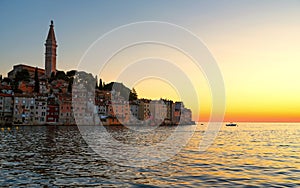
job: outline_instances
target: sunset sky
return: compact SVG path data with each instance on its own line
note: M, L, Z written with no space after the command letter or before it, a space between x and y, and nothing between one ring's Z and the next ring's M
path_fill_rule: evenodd
M1 66L0 73L4 76L11 70L13 65L23 63L44 68L44 45L50 22L53 18L58 46L57 69L66 71L77 68L82 57L89 47L100 37L106 33L120 26L131 23L145 21L157 21L166 22L178 25L190 31L201 39L215 59L223 76L226 93L226 110L225 121L300 121L300 0L236 0L154 1L86 1L67 0L63 1L15 0L0 0L1 29L0 38L0 58ZM194 120L209 120L212 100L209 85L204 72L186 64L192 64L191 60L176 50L158 45L146 45L130 48L126 52L116 55L104 69L95 71L106 83L123 78L123 82L136 89L140 97L157 98L161 97L176 100L183 100L188 108L192 108ZM191 91L178 81L177 71L182 73L189 78L193 87ZM158 71L154 68L158 69L165 75L173 81L151 77L151 71ZM147 56L156 55L162 58L142 60L143 56ZM135 79L134 74L144 74L148 73L148 77ZM132 66L128 66L137 61L141 62ZM124 75L124 66L128 72ZM196 93L190 92L194 89Z

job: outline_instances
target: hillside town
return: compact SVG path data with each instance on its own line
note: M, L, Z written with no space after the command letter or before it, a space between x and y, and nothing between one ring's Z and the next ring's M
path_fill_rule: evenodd
M164 125L185 124L192 124L192 111L185 107L183 102L176 102L166 99L153 100L149 99L139 99L137 94L134 88L129 89L122 83L113 82L106 84L101 80L89 73L72 70L67 72L56 70L56 56L57 44L54 31L54 25L52 20L45 44L45 69L40 68L23 64L14 65L12 69L5 78L0 77L0 125L83 125L98 125L145 124L149 125L156 124Z

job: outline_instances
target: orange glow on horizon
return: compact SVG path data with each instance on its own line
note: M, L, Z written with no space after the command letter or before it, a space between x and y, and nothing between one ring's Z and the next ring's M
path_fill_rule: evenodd
M260 113L262 112L252 113L243 112L239 113L226 113L224 117L224 122L300 122L300 117L299 113L287 114L279 113L281 112L275 113L271 112L267 113ZM201 115L194 118L196 121L205 122L209 121L210 119L210 114L206 113L205 114L201 114Z

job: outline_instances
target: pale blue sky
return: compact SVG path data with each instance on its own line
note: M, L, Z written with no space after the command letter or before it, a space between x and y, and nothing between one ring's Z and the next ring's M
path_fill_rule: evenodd
M0 7L1 29L0 42L0 55L1 69L0 74L6 75L13 65L23 62L32 65L42 67L44 66L44 43L49 26L50 19L54 20L56 34L58 42L58 69L68 70L76 67L81 56L91 43L103 34L118 26L138 21L152 20L169 22L183 26L190 30L200 37L208 46L213 48L216 42L227 42L220 40L226 36L234 34L239 31L243 32L248 27L256 26L262 24L290 23L297 22L299 25L299 13L300 1L276 1L270 0L264 1L256 0L240 1L218 0L202 1L198 0L192 1L151 1L113 1L102 1L98 0L94 1L70 0L59 1L29 0L25 1L19 0L0 0Z

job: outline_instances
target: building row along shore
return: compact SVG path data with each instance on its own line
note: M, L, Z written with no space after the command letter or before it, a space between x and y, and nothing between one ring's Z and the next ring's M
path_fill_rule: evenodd
M181 124L188 124L192 123L192 113L190 109L185 108L183 102L174 102L170 100L162 99L158 100L142 99L138 99L130 100L126 99L122 96L120 91L114 90L102 90L97 88L93 91L89 91L81 84L74 86L71 92L68 91L69 83L64 80L55 80L50 83L41 79L39 86L39 93L34 92L35 83L32 80L27 82L19 82L18 93L15 93L12 85L3 81L0 86L0 125L7 125L11 124L18 125L84 125L109 125L132 124L145 124L149 125L156 124L166 125Z
M183 102L175 102L168 100L160 100L138 99L137 94L119 83L105 85L100 78L98 85L98 78L94 78L92 74L73 70L66 72L57 70L57 47L58 47L54 30L54 22L51 20L45 44L45 69L23 64L14 65L12 70L8 72L7 77L2 79L2 74L0 78L0 125L14 124L19 125L96 125L101 124L105 125L136 124L168 124L191 123L192 111L184 107ZM117 88L113 87L116 84Z

